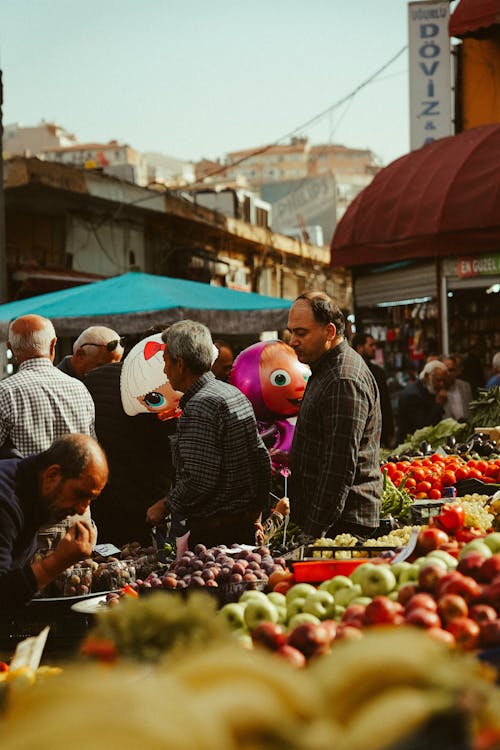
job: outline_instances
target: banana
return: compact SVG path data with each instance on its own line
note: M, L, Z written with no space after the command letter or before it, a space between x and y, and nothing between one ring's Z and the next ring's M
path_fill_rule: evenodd
M344 731L337 750L383 750L411 734L421 726L433 715L451 707L453 700L451 695L439 690L421 690L407 685L384 691L372 700L366 702L354 716Z

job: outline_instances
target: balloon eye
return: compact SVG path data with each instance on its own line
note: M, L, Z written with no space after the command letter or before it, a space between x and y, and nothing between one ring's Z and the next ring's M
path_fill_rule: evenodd
M309 373L305 372L303 374L303 378L306 383L308 382L309 377Z
M270 377L270 381L273 385L281 387L288 385L291 381L291 378L288 372L284 370L277 370L272 373Z
M157 409L162 407L165 405L166 401L165 397L159 392L154 391L147 394L144 398L145 405L153 409Z

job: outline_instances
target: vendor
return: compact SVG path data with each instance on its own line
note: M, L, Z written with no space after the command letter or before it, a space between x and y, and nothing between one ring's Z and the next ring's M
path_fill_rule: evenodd
M53 552L41 560L31 563L36 546L37 531L43 523L60 521L70 514L83 514L105 486L108 476L108 466L104 452L92 437L81 434L67 434L54 442L46 451L23 459L15 458L0 461L0 610L4 615L12 613L29 602L37 591L42 589L69 567L92 554L94 538L91 526L84 520L77 521L66 533Z
M416 381L407 385L399 394L398 415L398 442L403 443L408 434L413 434L417 429L436 424L444 418L444 409L448 396L445 388L448 374L446 364L436 359L426 364Z

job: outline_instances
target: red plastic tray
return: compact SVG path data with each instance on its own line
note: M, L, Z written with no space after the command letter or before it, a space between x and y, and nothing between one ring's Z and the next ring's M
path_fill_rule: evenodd
M372 562L373 558L360 558L356 559L345 559L293 561L292 566L296 582L321 582L329 579L337 575L348 575L354 571L359 565L365 562Z

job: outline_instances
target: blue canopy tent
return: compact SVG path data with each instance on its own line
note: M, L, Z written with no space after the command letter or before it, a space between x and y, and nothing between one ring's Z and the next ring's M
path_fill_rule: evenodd
M0 305L0 341L6 341L10 321L25 314L38 314L51 319L59 336L76 336L89 325L106 325L125 334L139 333L156 324L169 324L181 319L190 318L204 323L213 331L219 333L257 333L264 330L281 330L286 327L287 315L292 301L258 294L241 292L223 287L218 287L191 281L136 272L126 274L87 284Z

